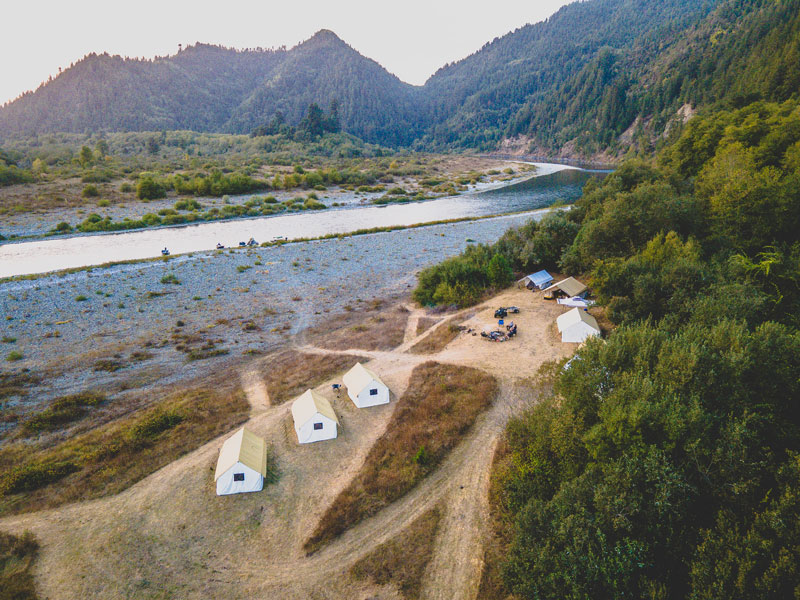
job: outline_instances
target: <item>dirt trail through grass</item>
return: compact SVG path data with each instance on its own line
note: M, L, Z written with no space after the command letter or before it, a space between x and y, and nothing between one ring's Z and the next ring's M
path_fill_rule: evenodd
M213 467L223 436L172 463L117 496L1 519L0 530L18 533L30 528L43 546L34 574L42 597L74 598L229 597L332 598L351 597L397 598L397 590L355 581L347 573L351 565L400 533L439 502L444 511L431 560L421 586L423 598L476 599L481 576L488 515L488 490L492 456L510 415L528 403L533 395L520 378L531 374L545 361L568 355L574 348L559 344L551 325L561 310L525 291L510 291L493 300L493 304L522 306L524 311L515 317L521 332L512 342L492 343L461 332L443 351L430 355L414 355L405 351L437 327L409 337L411 316L403 345L394 351L328 350L303 345L299 350L316 354L365 356L394 392L391 404L359 411L345 395L333 398L329 383L341 380L341 373L317 387L331 398L342 425L337 441L298 446L291 423L290 403L269 407L262 386L249 370L241 374L251 405L265 407L253 412L248 425L274 445L280 478L261 493L219 498L213 494ZM301 548L326 509L360 469L371 446L382 435L415 366L430 361L482 368L498 378L500 390L496 399L436 470L400 499L355 526L308 557ZM464 324L475 328L492 321L492 306L463 312Z

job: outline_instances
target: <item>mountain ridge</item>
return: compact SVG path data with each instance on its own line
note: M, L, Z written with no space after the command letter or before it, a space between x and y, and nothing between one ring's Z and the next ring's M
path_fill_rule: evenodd
M338 101L343 130L372 143L423 150L465 148L490 152L515 145L515 152L577 157L598 156L617 157L632 149L650 150L686 116L678 111L688 104L692 112L705 105L751 99L780 100L792 96L800 86L800 51L794 39L800 35L800 0L592 0L568 4L544 21L523 26L495 39L464 59L442 66L421 86L406 84L375 61L359 53L332 31L324 28L292 48L239 50L198 43L170 56L146 60L91 54L37 89L0 108L0 137L63 131L86 133L116 130L186 129L247 134L281 114L290 125L298 123L311 102L324 107L334 100Z

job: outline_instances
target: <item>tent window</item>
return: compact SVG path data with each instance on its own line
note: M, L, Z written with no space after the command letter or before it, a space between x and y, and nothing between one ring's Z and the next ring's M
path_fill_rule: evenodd
M313 429L316 430L322 430L323 428L323 423L314 423Z
M372 388L374 389L370 389L370 395L373 396L378 394L378 389L376 388Z
M234 473L233 477L233 481L237 482L238 481L244 481L245 479L245 474L243 473Z

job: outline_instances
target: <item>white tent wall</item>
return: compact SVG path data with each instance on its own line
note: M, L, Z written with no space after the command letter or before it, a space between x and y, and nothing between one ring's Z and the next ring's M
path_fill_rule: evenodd
M337 423L320 413L316 413L313 417L307 420L306 422L295 427L298 438L298 442L302 444L334 439L337 437ZM314 429L314 423L319 424L320 422L323 426L319 429Z
M379 382L373 380L360 391L348 389L348 394L351 399L358 408L363 408L390 403L390 396L388 387ZM377 394L372 394L370 390L376 390Z
M569 343L580 343L591 337L600 335L600 333L589 325L583 322L580 322L566 328L562 332L562 342Z
M226 495L250 492L257 492L263 490L263 478L261 474L241 463L237 462L217 479L216 484L216 491L217 495ZM243 479L236 481L241 477L234 477L237 475L243 475Z

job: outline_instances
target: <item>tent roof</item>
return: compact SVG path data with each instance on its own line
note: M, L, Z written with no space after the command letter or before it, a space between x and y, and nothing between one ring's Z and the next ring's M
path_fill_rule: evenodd
M359 362L354 365L343 377L343 381L349 390L354 390L357 394L370 384L373 380L385 386L381 379L373 372L364 366Z
M291 409L294 420L298 426L307 423L317 412L339 424L337 417L328 399L309 389L296 399L294 401Z
M535 285L540 286L553 280L553 278L545 269L540 271L529 275L524 279L527 279Z
M587 312L579 308L575 308L561 315L557 319L557 324L559 332L562 332L572 326L581 322L585 323L597 331L600 332L599 326L595 318Z
M569 277L546 288L545 292L556 288L560 289L569 296L577 296L582 293L587 289L586 285L577 280L573 277Z
M266 441L254 433L245 428L241 428L223 443L217 463L215 474L215 481L238 462L258 472L265 477L267 473L267 448Z

